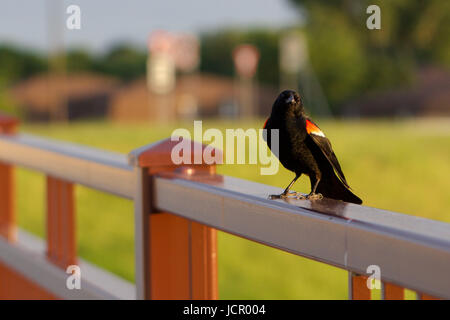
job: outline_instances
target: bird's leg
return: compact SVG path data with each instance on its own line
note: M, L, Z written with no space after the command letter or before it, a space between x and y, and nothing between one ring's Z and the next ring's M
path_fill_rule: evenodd
M311 200L319 200L323 199L323 198L322 194L318 193L316 193L316 190L320 181L321 177L316 175L315 180L314 186L313 186L311 191L306 197L306 199ZM313 184L313 179L311 181Z
M301 175L296 175L295 177L285 189L283 193L281 193L285 195L290 194L294 194L297 192L293 191L290 191L290 189L293 185L298 179L300 176Z
M301 175L302 174L296 174L296 176L295 177L280 195L269 195L269 199L279 199L286 198L290 195L297 195L297 192L292 191L289 191L290 189L293 185L298 179Z

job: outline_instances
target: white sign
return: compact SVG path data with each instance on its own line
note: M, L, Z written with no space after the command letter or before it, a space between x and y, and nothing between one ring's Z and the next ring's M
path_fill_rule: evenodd
M283 37L280 42L280 68L282 72L290 74L295 74L300 72L305 66L307 64L308 56L307 42L304 35L298 32L292 32Z
M175 86L175 64L174 57L175 37L170 33L163 31L154 31L149 38L148 46L150 53L147 62L147 85L150 91L159 94L166 94L172 91Z

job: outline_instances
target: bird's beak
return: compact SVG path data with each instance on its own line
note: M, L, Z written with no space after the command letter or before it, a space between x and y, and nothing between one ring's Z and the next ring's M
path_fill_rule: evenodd
M291 95L286 99L286 103L290 104L291 103L295 101L295 99L293 95Z

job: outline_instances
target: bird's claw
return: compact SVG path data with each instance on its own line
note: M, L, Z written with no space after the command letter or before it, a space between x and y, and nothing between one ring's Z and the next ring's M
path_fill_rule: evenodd
M321 200L323 199L323 195L320 193L311 193L306 196L307 201L308 200Z
M271 200L280 199L287 199L308 200L313 201L316 200L322 200L324 196L320 193L311 193L307 195L304 195L301 193L293 191L288 191L290 192L280 194L278 195L269 195L269 199Z
M269 195L269 199L271 200L278 199L282 199L295 198L300 194L294 191L290 191L286 193L284 192L278 195Z

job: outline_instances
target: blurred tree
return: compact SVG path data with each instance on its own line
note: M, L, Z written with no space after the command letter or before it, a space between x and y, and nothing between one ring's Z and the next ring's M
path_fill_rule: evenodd
M337 12L328 8L321 7L319 11L314 13L315 18L308 27L306 35L308 40L309 55L312 68L316 74L328 100L332 111L336 111L336 106L341 102L354 96L364 85L364 79L367 73L368 67L363 46L358 40L357 34L345 18Z
M395 0L388 1L374 0L351 1L347 0L288 0L298 7L302 16L306 18L305 30L308 36L312 64L331 103L336 108L347 99L366 91L389 87L402 83L408 83L416 66L424 64L440 64L450 67L450 45L448 39L450 32L450 1L429 0L425 1ZM368 15L365 10L373 3L381 8L381 30L370 30L365 26Z
M204 34L201 38L201 64L200 71L214 73L230 76L234 76L234 67L232 57L233 50L238 44L246 43L255 45L260 51L260 58L257 76L260 82L278 85L279 76L278 57L278 32L265 30L251 30L247 31L233 30L220 31L222 32Z
M138 77L145 75L146 71L146 66L147 52L133 46L125 44L121 44L114 47L104 56L97 58L94 63L93 70L110 75L115 76L125 81L129 81Z
M4 84L15 82L21 79L26 78L36 73L42 72L47 69L47 62L45 58L39 54L29 50L20 49L9 45L0 45L0 77Z
M231 53L234 46L242 41L242 34L235 31L227 31L229 32L224 32L204 34L201 39L201 61L200 70L203 72L208 72L231 76L233 75L233 63Z
M95 58L91 55L89 51L79 48L74 49L66 51L66 65L68 73L75 72L93 70L95 63Z
M7 83L8 82L5 78L4 76L0 76L0 112L20 118L21 118L22 115L21 111L19 107L14 101L9 94L7 88L8 88Z
M288 0L300 8L302 12L306 9L308 13L308 26L314 24L324 11L333 12L341 15L346 22L359 34L360 40L364 40L366 46L370 48L386 49L391 51L402 51L413 56L415 61L424 62L434 61L449 64L447 60L440 60L439 57L448 56L448 37L450 29L450 2L438 0L415 1L407 0L393 0L389 1L373 0L350 1L346 0ZM378 5L381 10L381 30L368 30L365 23L368 16L365 9L372 4Z

